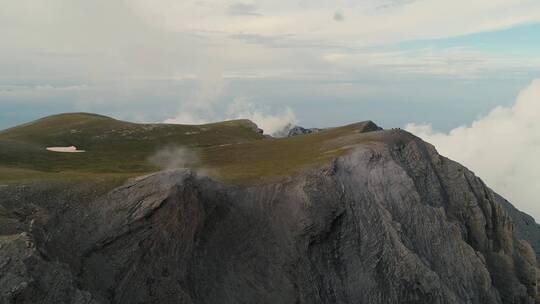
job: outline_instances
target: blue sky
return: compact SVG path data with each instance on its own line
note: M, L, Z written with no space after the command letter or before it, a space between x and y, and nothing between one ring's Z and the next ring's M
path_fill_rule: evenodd
M536 58L540 55L540 39L535 38L540 34L540 24L536 23L530 23L499 30L489 31L460 36L434 39L407 41L399 44L399 48L412 50L417 49L428 48L443 49L459 47L465 47L489 53L506 55L525 56Z

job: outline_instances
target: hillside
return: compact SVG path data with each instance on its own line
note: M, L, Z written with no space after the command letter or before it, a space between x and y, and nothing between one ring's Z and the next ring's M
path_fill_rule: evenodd
M292 303L360 303L389 304L406 303L489 304L540 303L538 262L540 226L490 189L480 178L463 166L438 154L434 147L402 129L383 130L368 121L306 135L278 139L263 137L249 121L234 121L198 126L133 124L91 114L63 114L0 132L2 177L0 185L0 303L74 303L78 304L143 303ZM183 156L178 163L187 168L160 168L151 162L157 154L161 158ZM88 152L64 155L44 150L50 146L74 145Z

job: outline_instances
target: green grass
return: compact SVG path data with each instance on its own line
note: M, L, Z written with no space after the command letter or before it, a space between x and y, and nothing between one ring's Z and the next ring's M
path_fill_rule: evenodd
M260 139L264 137L256 132L248 121L240 120L197 126L162 124L137 124L115 120L107 117L91 114L77 113L51 116L34 122L0 132L0 166L53 172L66 171L82 171L100 173L148 172L157 169L148 162L148 158L163 147L170 145L179 145L197 150L208 146L244 142ZM46 151L46 147L72 145L88 152L84 153L57 153Z
M197 126L165 124L139 124L121 121L100 115L81 113L74 113L51 116L17 127L0 132L0 184L25 180L44 180L63 179L67 180L104 178L119 179L160 170L147 159L161 149L168 146L180 146L192 149L201 160L192 167L206 170L214 177L227 182L243 183L254 182L287 176L307 168L321 165L348 151L356 145L377 139L372 135L381 132L360 133L369 124L362 123L331 129L315 134L281 139L267 138L256 132L253 124L245 119ZM58 153L46 151L45 147L74 145L88 152L82 153Z
M220 147L211 147L203 151L203 162L207 167L215 170L214 174L223 180L244 183L273 177L277 178L290 175L307 168L319 166L330 161L352 149L356 145L374 140L365 133L359 133L362 127L362 123L349 126L337 128L314 134L294 137L256 141Z
M104 181L125 180L125 179L138 176L148 172L127 172L119 173L115 172L103 173L98 173L80 170L78 171L62 171L54 172L8 167L0 167L0 186L8 185L14 182L34 181L38 180L59 181Z

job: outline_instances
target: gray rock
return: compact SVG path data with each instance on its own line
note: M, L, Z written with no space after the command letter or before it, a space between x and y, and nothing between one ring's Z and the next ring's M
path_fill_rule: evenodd
M299 136L308 134L317 133L329 129L313 128L304 128L300 126L295 126L286 128L287 132L285 132L287 137ZM362 122L349 125L349 127L354 127L361 133L371 132L376 131L382 131L383 129L377 125L372 121L366 121Z
M537 261L540 261L540 225L535 222L534 218L522 212L517 209L509 202L505 199L499 195L495 194L495 198L498 203L501 204L506 211L510 216L514 224L514 228L517 236L520 239L526 240L533 248L536 253Z
M29 205L20 220L27 224L34 214L41 214L31 225L32 232L12 239L4 237L0 251L0 291L5 303L35 303L36 297L13 298L13 294L39 295L41 303L230 303L539 303L537 288L538 269L535 252L515 223L508 206L474 174L462 166L439 155L432 146L402 130L378 132L379 140L369 141L331 163L276 182L254 185L227 185L189 171L165 171L133 180L98 197L78 194L85 190L72 188L72 193L51 195L59 186L36 186L30 191L10 192L0 197L0 205L9 210ZM32 256L39 268L25 267L19 256ZM41 288L34 282L56 283L58 288Z
M304 128L300 126L293 126L288 132L287 137L290 137L304 135L313 133L317 133L323 130L324 129L314 128Z
M90 304L99 304L92 297L90 293L78 289L71 271L67 265L59 262L49 260L38 251L31 236L27 233L5 236L0 236L0 244L2 245L0 249L0 303L59 303Z

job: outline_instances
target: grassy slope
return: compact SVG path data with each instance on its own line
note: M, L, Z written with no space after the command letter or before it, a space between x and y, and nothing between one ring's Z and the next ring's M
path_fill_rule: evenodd
M213 145L250 141L263 138L253 130L249 122L240 120L200 126L172 125L162 124L137 124L120 121L99 115L77 113L51 116L25 125L0 132L0 166L43 171L71 171L101 173L114 173L147 172L157 169L147 161L148 157L164 146L171 145L180 145L197 149ZM54 146L69 146L73 145L88 152L74 154L49 152L44 148Z
M322 164L345 152L354 145L374 139L372 133L360 133L367 123L361 123L325 131L317 134L279 139L265 138L256 132L252 123L244 120L233 121L197 126L157 124L137 124L120 121L103 116L81 113L50 116L15 128L0 132L0 184L29 179L54 179L123 178L159 170L149 162L148 158L162 148L173 145L187 147L199 154L200 162L195 166L208 170L214 177L231 182L250 182L272 177L290 175L304 168ZM45 147L75 145L87 153L57 153L46 151Z

